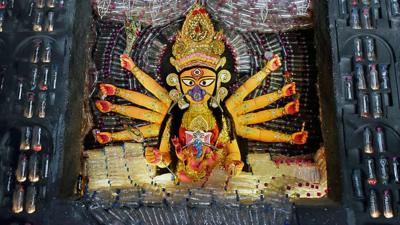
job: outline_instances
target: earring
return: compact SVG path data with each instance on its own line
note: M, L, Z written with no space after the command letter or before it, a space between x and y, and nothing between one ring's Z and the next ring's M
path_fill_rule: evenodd
M183 95L180 90L178 74L172 73L168 75L166 81L168 85L176 88L177 89L172 89L169 93L169 95L173 101L177 102L179 108L181 109L185 109L189 107L189 104L184 100Z
M224 87L221 87L221 83L226 83L230 81L231 79L231 73L227 70L222 70L217 74L218 78L216 90L217 90L216 93L215 97L211 100L211 107L215 108L219 107L220 102L223 101L228 94L228 90Z

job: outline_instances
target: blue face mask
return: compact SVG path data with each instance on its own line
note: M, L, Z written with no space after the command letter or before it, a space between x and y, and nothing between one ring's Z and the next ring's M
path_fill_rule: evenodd
M198 102L202 101L204 98L206 94L206 91L202 89L199 85L196 85L196 86L188 91L188 94L192 97L193 101Z

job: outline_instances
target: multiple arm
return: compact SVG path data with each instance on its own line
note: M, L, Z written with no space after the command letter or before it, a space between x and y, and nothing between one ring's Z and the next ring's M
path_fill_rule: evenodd
M271 72L277 70L281 65L279 57L275 56L263 69L254 75L240 87L233 94L225 103L228 110L231 114L238 135L248 139L266 142L286 142L298 144L305 144L308 135L306 131L303 131L292 134L285 134L273 131L247 126L261 123L275 119L288 114L293 114L299 112L299 100L294 100L282 108L262 110L264 108L282 98L295 94L295 84L291 83L284 86L281 90L271 93L246 101L244 100L254 89L258 87ZM172 102L167 91L148 75L137 67L132 60L126 55L121 55L121 66L131 72L143 86L155 96L155 98L130 90L121 89L109 84L103 84L99 86L104 96L114 95L132 102L136 106L128 106L116 105L104 100L97 101L96 105L99 110L103 112L108 112L112 111L133 118L149 122L151 124L137 128L132 128L113 133L101 132L96 134L97 140L101 143L106 143L112 141L128 141L133 140L137 141L141 138L155 137L159 136L160 127L165 117ZM166 167L171 163L170 150L170 128L171 119L169 119L163 132L159 149L151 147L146 148L145 156L148 163L162 167ZM230 175L234 175L239 174L243 166L237 141L234 139L227 142L225 146L226 154L225 167Z
M143 86L156 97L150 97L141 93L129 90L118 88L110 84L101 84L100 87L103 96L117 96L126 100L134 104L136 106L128 106L113 104L107 101L102 100L96 101L96 107L102 112L115 112L132 118L149 122L151 124L137 128L132 128L117 132L112 133L106 132L100 132L96 134L96 139L101 143L107 143L113 141L138 141L138 135L144 138L155 137L159 136L160 127L167 113L172 101L168 95L168 91L161 86L153 79L148 75L137 67L129 56L125 55L121 55L121 66L132 73ZM160 151L166 164L169 164L170 160L169 153L169 141L164 140L164 136L168 133L166 128L163 134L163 141L161 142ZM160 155L157 149L149 149L146 150L147 154L153 153L153 157ZM148 159L154 163L154 162L149 155Z
M277 132L248 126L265 122L281 117L285 115L297 113L299 110L299 99L289 103L284 107L280 108L263 110L252 113L253 111L261 109L282 98L295 94L295 84L293 83L284 86L281 90L261 96L251 100L244 101L245 97L261 84L264 79L273 71L277 70L281 65L279 57L275 55L273 59L271 59L263 69L254 75L241 86L235 92L231 97L227 99L226 104L227 109L231 113L236 130L237 135L253 140L265 142L285 142L297 144L303 144L307 141L308 133L305 131L297 132L293 134L285 134Z

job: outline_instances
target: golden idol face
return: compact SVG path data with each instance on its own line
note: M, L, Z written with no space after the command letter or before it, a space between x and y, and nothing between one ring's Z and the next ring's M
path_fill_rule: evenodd
M180 75L180 82L182 89L183 93L185 94L187 99L192 103L198 104L201 103L206 103L210 98L214 91L216 83L216 73L211 70L204 68L193 68L193 69L185 71Z

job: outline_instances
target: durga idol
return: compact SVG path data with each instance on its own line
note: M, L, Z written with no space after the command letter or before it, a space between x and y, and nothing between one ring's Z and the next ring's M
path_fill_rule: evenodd
M139 68L128 55L120 55L121 66L132 73L135 77L152 96L116 87L110 84L100 84L100 90L104 96L116 96L132 102L134 106L117 105L105 100L97 100L96 105L101 112L115 112L136 119L147 121L148 125L128 129L118 132L97 132L96 137L97 141L104 144L115 141L143 141L143 138L159 137L158 147L146 147L145 156L147 163L163 168L167 167L175 172L177 181L191 183L206 182L213 169L219 167L224 169L228 175L234 176L240 173L244 165L237 140L238 136L249 139L264 142L285 142L295 144L304 144L308 137L308 131L301 131L291 134L287 134L259 128L255 125L287 115L294 114L299 111L299 100L297 99L280 108L264 109L279 99L294 95L296 91L295 83L286 84L281 90L251 99L245 99L253 90L257 88L270 73L280 68L281 62L278 56L273 56L260 71L253 75L235 91L231 94L225 86L230 81L232 73L224 68L227 60L223 55L225 50L224 36L222 31L216 32L206 9L196 4L187 16L172 48L172 56L169 61L176 68L176 72L165 76L166 82L171 88L164 87Z

